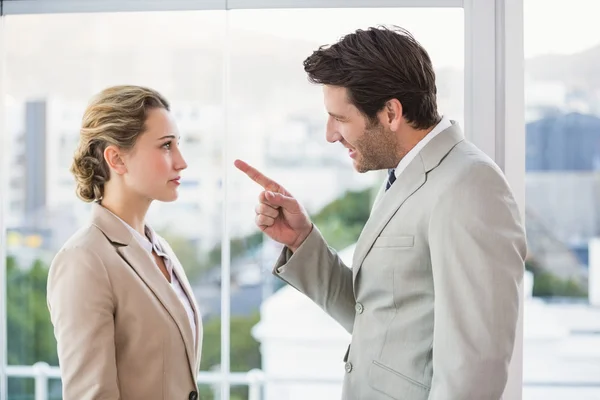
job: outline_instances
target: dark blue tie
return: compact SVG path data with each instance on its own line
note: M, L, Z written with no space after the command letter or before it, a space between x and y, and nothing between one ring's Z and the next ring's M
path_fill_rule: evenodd
M393 168L388 170L388 179L386 185L386 191L390 188L395 181L396 179L395 172L395 168L394 170Z

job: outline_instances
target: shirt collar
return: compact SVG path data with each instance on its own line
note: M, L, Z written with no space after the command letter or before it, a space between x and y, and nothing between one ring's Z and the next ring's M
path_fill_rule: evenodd
M158 256L163 257L168 273L173 277L173 265L168 255L161 248L157 235L152 228L145 224L144 225L145 236L141 234L124 221L118 216L109 210L104 208L118 219L130 232L142 247L152 257L152 250L154 250Z
M445 130L451 127L452 123L446 116L442 116L440 121L422 140L418 142L416 146L412 149L401 159L399 163L395 169L394 173L397 178L400 174L418 153L435 137L440 133Z

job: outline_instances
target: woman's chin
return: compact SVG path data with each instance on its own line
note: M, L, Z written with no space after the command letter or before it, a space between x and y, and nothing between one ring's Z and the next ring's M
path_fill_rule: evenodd
M162 202L172 202L178 199L179 195L178 191L177 190L173 190L166 193L164 193L159 196L155 197L155 200Z

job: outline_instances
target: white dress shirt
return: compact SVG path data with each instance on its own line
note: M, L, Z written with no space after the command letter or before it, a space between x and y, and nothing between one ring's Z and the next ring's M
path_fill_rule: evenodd
M453 125L450 120L444 116L443 116L441 120L422 140L418 142L416 146L407 153L400 161L394 172L396 178L398 178L402 172L419 153L425 146L429 142L436 136L441 132L448 128L449 128Z
M162 250L155 233L149 226L145 225L144 229L145 229L146 236L142 235L113 213L127 228L132 234L143 248L148 252L153 260L152 251L153 249L157 255L163 258L171 282L170 284L185 309L193 334L194 344L196 341L196 327L194 313L190 301L183 288L177 276L173 270L173 262L165 251ZM153 267L158 268L158 266L155 261Z

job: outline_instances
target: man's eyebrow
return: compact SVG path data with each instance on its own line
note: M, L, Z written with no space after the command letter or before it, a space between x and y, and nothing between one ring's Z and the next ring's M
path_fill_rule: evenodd
M331 112L328 112L329 115L335 118L341 119L345 119L346 118L342 116Z

